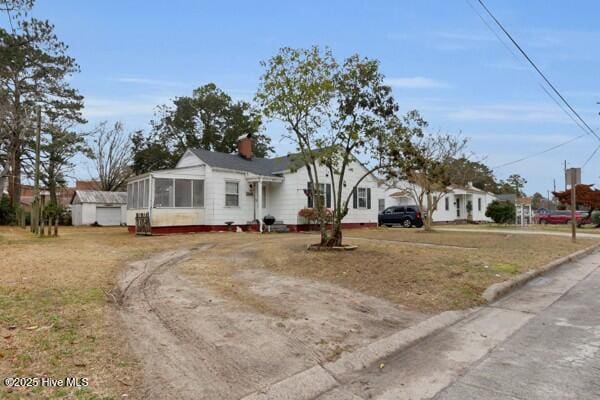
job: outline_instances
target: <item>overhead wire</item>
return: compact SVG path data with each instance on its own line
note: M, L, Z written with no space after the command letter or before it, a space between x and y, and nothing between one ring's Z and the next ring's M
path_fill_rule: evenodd
M586 134L577 136L571 139L530 155L518 159L507 163L502 164L492 168L495 169L518 163L537 156L547 153L560 147L564 146L591 134L600 140L600 138L593 129L589 127L576 111L570 105L539 69L531 59L518 44L495 17L482 1L478 0L482 6L514 44L534 67L539 74L543 77L545 82L551 87L560 98L569 108L573 112L569 112L561 102L538 80L537 84L553 102ZM503 46L512 56L516 60L523 66L524 62L503 39L471 2L470 0L465 0L469 6L481 20L484 24L494 35ZM579 118L577 120L572 113L573 113ZM534 73L528 68L529 73ZM596 150L592 156L596 154Z

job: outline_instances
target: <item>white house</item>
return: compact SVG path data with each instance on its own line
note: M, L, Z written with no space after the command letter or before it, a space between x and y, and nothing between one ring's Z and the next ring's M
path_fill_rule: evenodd
M103 226L118 226L126 223L127 211L126 205L127 203L127 193L123 192L114 192L83 190L76 190L73 194L71 201L72 225L88 225L96 223Z
M443 223L466 222L466 221L481 222L493 222L485 214L488 204L498 198L492 193L481 190L475 187L469 182L466 187L454 185L448 187L448 191L438 202L437 208L433 215L434 222ZM399 183L396 188L391 188L386 190L386 202L385 207L397 205L412 205L417 204L410 194L405 184ZM470 214L469 207L471 208Z
M149 213L152 233L176 233L226 230L239 227L244 230L261 230L264 215L272 215L279 226L285 225L289 231L308 230L307 222L297 215L300 210L313 205L306 167L293 155L268 159L253 157L251 149L251 137L244 136L238 140L238 155L197 149L188 149L179 161L174 169L157 171L133 177L128 181L127 192L128 199L127 222L130 232L135 232L136 214ZM344 220L344 227L376 226L378 213L376 199L384 197L384 188L380 187L375 176L369 175L361 183L352 197L348 214ZM361 163L354 161L349 166L343 191L347 195L367 170ZM331 209L333 203L329 171L323 166L318 172L321 189L326 206Z

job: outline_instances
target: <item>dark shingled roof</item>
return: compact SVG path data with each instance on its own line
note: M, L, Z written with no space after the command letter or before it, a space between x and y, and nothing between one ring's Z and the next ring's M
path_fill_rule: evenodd
M190 150L203 161L210 166L214 167L248 172L260 175L267 176L274 175L274 173L296 168L303 163L297 155L291 155L269 159L267 158L252 158L252 160L248 160L242 157L238 154L233 154L210 151L196 148Z

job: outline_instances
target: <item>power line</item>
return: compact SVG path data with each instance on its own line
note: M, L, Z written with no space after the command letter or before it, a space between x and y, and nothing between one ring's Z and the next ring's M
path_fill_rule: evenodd
M543 79L553 91L562 101L577 118L585 127L592 134L600 141L600 136L590 127L570 104L549 80L512 36L504 27L496 17L492 13L487 7L482 0L477 0L487 13L501 29L519 51Z
M544 154L563 146L571 143L586 136L588 134L583 134L576 137L572 138L568 140L541 151L510 162L493 167L492 170L496 169L510 165L518 163L537 156ZM599 147L600 149L600 144Z
M6 6L5 10L7 14L8 18L9 24L14 35L15 31L12 20L8 3L5 0L4 2Z
M584 163L581 168L584 168L594 156L598 151L600 149L600 145L598 145L587 159Z
M488 22L483 16L471 2L470 0L465 0L469 6L486 26L494 35L503 46L512 56L517 62L524 66L529 73L533 76L534 72L529 68L528 69L523 59L519 57L513 50L497 32ZM554 103L584 132L589 135L588 131L557 99L548 90L542 83L541 81L538 81L537 84Z

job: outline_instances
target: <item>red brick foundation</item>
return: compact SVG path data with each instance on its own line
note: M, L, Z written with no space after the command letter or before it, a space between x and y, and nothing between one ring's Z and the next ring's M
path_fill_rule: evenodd
M176 234L191 233L227 231L235 232L237 227L239 227L246 232L256 232L258 229L258 225L233 225L229 226L225 225L188 225L186 226L174 226L152 227L152 234ZM290 232L319 231L319 225L304 224L297 224L295 225L287 225ZM342 226L345 229L370 228L377 227L377 223L343 223ZM133 234L135 231L135 226L128 226L128 232ZM331 225L328 225L328 229L331 229Z
M190 233L213 232L226 232L228 231L235 232L237 227L240 227L243 231L248 232L257 231L258 227L255 225L233 225L229 226L225 225L190 225L186 226L174 226L152 227L152 234L162 235L163 234L177 234ZM135 233L135 226L128 226L128 233Z

